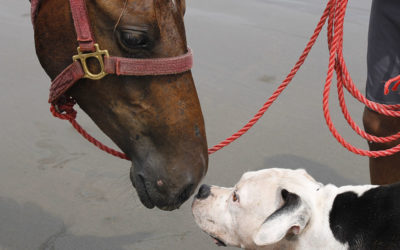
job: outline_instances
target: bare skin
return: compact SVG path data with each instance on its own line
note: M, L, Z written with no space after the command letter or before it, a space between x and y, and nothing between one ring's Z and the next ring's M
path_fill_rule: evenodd
M104 133L108 135L132 160L130 176L143 204L149 208L157 207L166 210L172 210L177 208L188 199L206 173L208 164L207 145L203 118L191 72L187 72L179 75L133 77L109 75L99 81L81 80L68 92ZM160 0L86 0L87 7L94 36L101 49L107 49L112 56L143 58L156 58L177 56L185 53L187 46L183 18L185 7L185 0L176 0L174 5L172 1ZM70 64L78 46L68 1L62 0L43 0L35 24L35 38L37 55L43 67L52 80L65 68ZM94 62L90 67L95 73L97 66Z
M369 162L370 164L370 175L372 184L381 185L389 184L394 183L400 181L400 152L388 157L370 158ZM400 128L400 118L392 117L385 116L377 113L367 108L365 108L363 117L363 121L366 132L367 132L376 136L388 136L399 132ZM368 142L370 150L382 150L390 148L399 144L400 140L396 141L382 144L378 143Z

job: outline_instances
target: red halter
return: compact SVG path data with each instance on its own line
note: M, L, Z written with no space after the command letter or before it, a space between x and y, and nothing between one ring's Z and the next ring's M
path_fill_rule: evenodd
M136 59L116 57L109 56L108 50L100 50L99 45L95 41L91 28L85 2L84 0L70 0L70 6L79 45L78 50L78 54L73 57L74 62L70 65L53 80L50 90L49 102L55 105L60 97L79 80L83 78L87 78L95 80L99 80L108 74L141 76L146 75L165 75L182 73L191 70L193 63L193 56L190 48L186 54L176 57L152 59ZM95 58L99 63L101 67L101 72L94 74L87 68L86 61L89 58ZM34 23L39 6L41 0L32 0L31 5L32 22Z
M76 129L86 138L102 150L127 160L127 156L123 154L108 148L93 138L84 131L75 120L76 112L71 107L76 103L71 97L65 95L66 91L82 78L86 78L94 80L98 80L109 74L137 76L152 75L166 75L182 73L191 70L193 63L193 57L192 52L189 48L186 54L175 57L151 59L137 59L109 56L108 50L101 50L99 46L95 41L91 28L85 2L85 0L69 0L72 15L79 45L77 49L78 54L72 57L74 62L64 69L52 82L50 89L49 101L52 105L51 112L58 118L69 120ZM88 58L97 59L102 70L98 73L93 73L88 68L86 62ZM31 17L33 25L35 25L35 20L40 4L40 0L31 0ZM65 111L67 114L60 114Z

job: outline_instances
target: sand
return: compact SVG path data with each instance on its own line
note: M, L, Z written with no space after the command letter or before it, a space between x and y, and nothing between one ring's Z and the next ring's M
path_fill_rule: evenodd
M30 22L28 0L1 0L0 5L0 73L1 77L0 108L1 119L0 142L0 249L77 249L115 250L130 249L151 250L155 249L194 250L217 249L210 238L199 230L192 218L189 201L177 211L146 210L141 204L128 179L129 163L104 154L82 139L67 122L52 118L47 102L49 79L41 68L34 52L32 28ZM299 56L314 28L325 5L325 1L307 0L193 0L187 2L186 25L189 43L195 54L195 65L193 73L205 117L209 144L213 145L238 129L253 115L284 78ZM303 68L290 86L255 127L249 133L227 148L211 156L209 168L205 183L228 186L234 184L245 171L270 167L305 168L319 181L338 185L369 183L368 158L353 155L340 146L329 133L322 115L322 90L327 68L328 57L325 34L322 35ZM345 57L354 81L364 90L366 75L366 46L370 1L352 0L350 4L345 25ZM356 145L366 148L366 142L354 136L341 116L334 93L332 99L333 118L339 130ZM112 144L81 111L78 120L99 139ZM361 122L363 106L349 99L350 111L356 121Z

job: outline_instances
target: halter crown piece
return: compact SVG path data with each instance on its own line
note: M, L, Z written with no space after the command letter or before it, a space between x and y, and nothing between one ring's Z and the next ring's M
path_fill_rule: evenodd
M106 152L124 159L129 159L126 155L109 148L103 145L85 132L75 120L76 112L73 108L75 102L72 97L67 95L65 92L81 79L86 78L94 80L100 80L108 74L135 76L156 75L169 75L182 73L191 70L193 63L193 54L189 47L188 52L180 56L174 57L151 59L140 59L117 57L110 56L107 50L101 50L99 44L96 43L92 32L86 7L85 0L69 0L73 20L78 42L77 55L73 56L72 63L68 66L52 81L50 89L49 101L53 115L61 119L69 120L74 127L87 139L101 149ZM33 25L35 25L35 21L40 5L40 0L31 0L31 17ZM90 71L86 63L89 58L97 60L102 70L98 73L94 73Z

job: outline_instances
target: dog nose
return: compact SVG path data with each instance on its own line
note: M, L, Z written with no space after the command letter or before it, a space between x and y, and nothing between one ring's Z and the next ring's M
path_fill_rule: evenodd
M210 192L210 187L209 185L203 184L200 188L197 195L196 196L197 199L205 199L210 195L211 191Z

